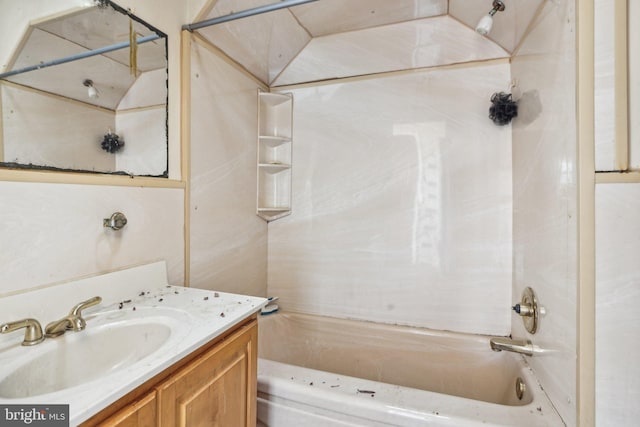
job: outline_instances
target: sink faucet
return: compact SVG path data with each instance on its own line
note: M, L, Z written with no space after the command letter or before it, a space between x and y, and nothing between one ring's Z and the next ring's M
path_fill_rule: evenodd
M25 328L25 335L22 344L24 346L31 346L42 342L45 338L43 335L40 323L36 319L28 318L22 320L6 323L0 325L0 333L9 333L20 329Z
M533 356L534 352L534 347L531 341L522 339L522 340L507 338L498 337L490 338L490 345L492 350L497 352L502 351L507 351L514 352L522 354L529 356Z
M59 336L63 334L68 330L79 331L84 330L86 326L86 322L82 316L81 311L87 308L98 304L102 301L101 297L97 296L88 300L81 302L74 306L68 315L58 320L52 322L47 325L45 329L45 336L51 338Z

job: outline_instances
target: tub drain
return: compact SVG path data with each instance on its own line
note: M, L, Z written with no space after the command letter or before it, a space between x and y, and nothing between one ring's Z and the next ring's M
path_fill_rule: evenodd
M526 388L525 382L521 379L523 378L518 377L516 380L515 389L517 398L522 401Z

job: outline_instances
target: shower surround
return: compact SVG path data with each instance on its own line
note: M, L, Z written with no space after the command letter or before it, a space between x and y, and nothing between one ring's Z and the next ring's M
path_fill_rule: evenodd
M491 94L510 82L509 63L500 62L487 65L435 70L291 89L294 97L293 194L293 214L268 225L268 281L270 294L279 296L283 307L294 311L463 332L508 335L510 330L511 276L511 126L496 127L488 118Z
M530 359L535 373L567 425L576 425L576 250L577 244L576 207L575 3L562 0L534 6L524 23L519 5L504 11L491 34L511 55L511 59L476 59L468 62L382 73L375 69L357 76L275 87L271 91L290 92L294 96L292 180L292 214L267 225L267 294L280 297L279 305L286 311L459 332L528 338L547 351L544 356ZM193 106L192 122L203 126L202 135L219 128L242 129L257 123L235 119L256 107L247 102L226 102L233 92L266 87L270 69L254 77L226 63L223 75L210 80L210 102L228 107L223 117L202 114ZM547 311L537 335L528 335L510 309L525 286L533 286ZM487 118L492 94L510 90L515 82L525 98L521 103L521 115L509 126L497 127ZM245 162L251 142L228 132L220 140L230 148L212 159L230 167L241 157ZM431 44L424 31L413 54L420 60L420 47L444 54L459 45L455 36L445 45ZM224 223L214 221L198 207L199 214L210 224L203 229L234 243ZM202 273L215 275L226 266L224 253L198 265ZM464 15L463 23L478 21L456 0L449 5L450 13ZM353 56L340 43L331 57L317 66L332 68L331 59ZM224 175L225 181L211 181L213 188L230 189L225 177L242 172L240 165ZM254 229L249 217L233 226L239 232ZM191 146L204 151L211 141L203 136ZM236 276L260 270L254 260ZM281 53L275 45L262 59ZM262 240L242 245L247 250L262 244ZM255 20L252 35L265 30ZM191 191L212 194L194 183ZM383 44L370 43L366 49L382 49ZM267 35L275 19L264 21ZM214 47L209 56L224 58ZM240 74L246 77L243 83L234 83ZM344 38L356 37L353 32L345 32ZM201 226L191 234L200 236Z

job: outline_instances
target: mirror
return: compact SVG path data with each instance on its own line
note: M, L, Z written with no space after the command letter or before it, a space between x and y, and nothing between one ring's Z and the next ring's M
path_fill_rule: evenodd
M0 166L4 168L35 169L88 172L164 177L168 176L167 103L167 38L164 34L108 0L99 0L96 5L31 25L18 47L12 46L15 52L6 70L0 77Z

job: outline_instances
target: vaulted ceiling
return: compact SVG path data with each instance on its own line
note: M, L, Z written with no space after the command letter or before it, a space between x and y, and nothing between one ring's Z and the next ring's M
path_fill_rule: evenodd
M504 0L506 10L495 15L493 29L487 38L479 35L473 30L478 20L492 9L492 0L318 0L318 1L200 29L196 32L224 52L265 84L273 87L328 79L508 57L516 50L531 23L546 0ZM274 4L276 0L216 0L199 14L198 20L205 20L269 4Z

